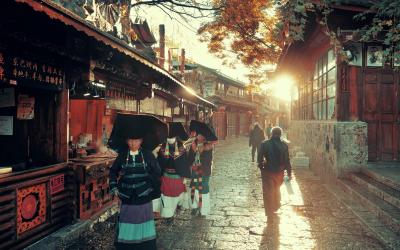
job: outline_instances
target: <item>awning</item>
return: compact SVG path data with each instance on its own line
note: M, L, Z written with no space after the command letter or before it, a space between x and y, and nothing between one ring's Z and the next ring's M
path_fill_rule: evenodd
M168 79L172 81L198 100L205 105L212 107L216 107L214 104L196 94L195 91L183 84L167 71L161 68L149 61L141 55L136 52L134 48L129 47L126 43L99 29L89 22L67 9L48 0L16 0L14 1L27 4L30 6L36 11L46 13L51 19L55 19L60 21L67 25L74 27L78 31L82 32L111 47L156 71L160 73Z

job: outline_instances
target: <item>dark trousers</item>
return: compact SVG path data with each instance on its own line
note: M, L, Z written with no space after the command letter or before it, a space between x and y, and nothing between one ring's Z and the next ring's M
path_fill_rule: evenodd
M257 157L256 150L258 154L259 150L259 147L261 146L252 145L251 153L252 155L252 161L254 162L257 158Z
M262 184L265 213L267 216L272 214L272 213L277 211L280 207L281 194L280 193L280 186L282 185L283 181L284 173L283 171L279 172L272 172L265 170L261 170Z

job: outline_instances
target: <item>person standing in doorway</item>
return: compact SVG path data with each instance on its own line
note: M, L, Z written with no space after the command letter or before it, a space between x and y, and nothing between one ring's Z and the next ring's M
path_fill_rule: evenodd
M252 162L256 161L255 160L256 150L258 153L261 143L265 140L265 136L263 130L257 122L254 125L253 129L250 132L249 143L249 147L252 147L251 152L252 158Z
M291 167L288 149L288 145L281 140L282 130L280 127L274 127L271 131L271 138L262 143L260 149L258 156L258 163L261 170L263 196L265 212L266 216L272 216L280 207L280 187L283 182L285 169L290 180L291 178Z

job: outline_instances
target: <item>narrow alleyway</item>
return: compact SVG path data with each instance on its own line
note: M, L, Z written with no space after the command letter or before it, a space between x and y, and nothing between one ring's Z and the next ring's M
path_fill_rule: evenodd
M212 214L206 218L193 216L187 211L181 211L172 223L159 222L158 230L158 244L160 249L287 249L383 249L383 247L362 225L353 214L334 198L317 177L307 170L294 170L295 178L293 185L295 194L292 198L287 194L285 186L282 186L282 207L279 214L279 219L272 222L267 221L263 211L260 174L256 164L250 162L250 152L248 146L247 137L220 142L216 149L212 182ZM112 218L108 221L96 226L90 234L82 237L81 241L68 249L112 249L113 225L116 218Z

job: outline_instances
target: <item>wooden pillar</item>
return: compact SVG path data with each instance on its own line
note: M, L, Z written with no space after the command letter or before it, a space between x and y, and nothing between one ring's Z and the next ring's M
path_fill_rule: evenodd
M68 117L69 105L69 93L67 89L63 88L62 92L57 95L57 100L56 117L55 126L56 130L55 147L55 154L57 162L66 162L68 159L68 133L69 121Z

